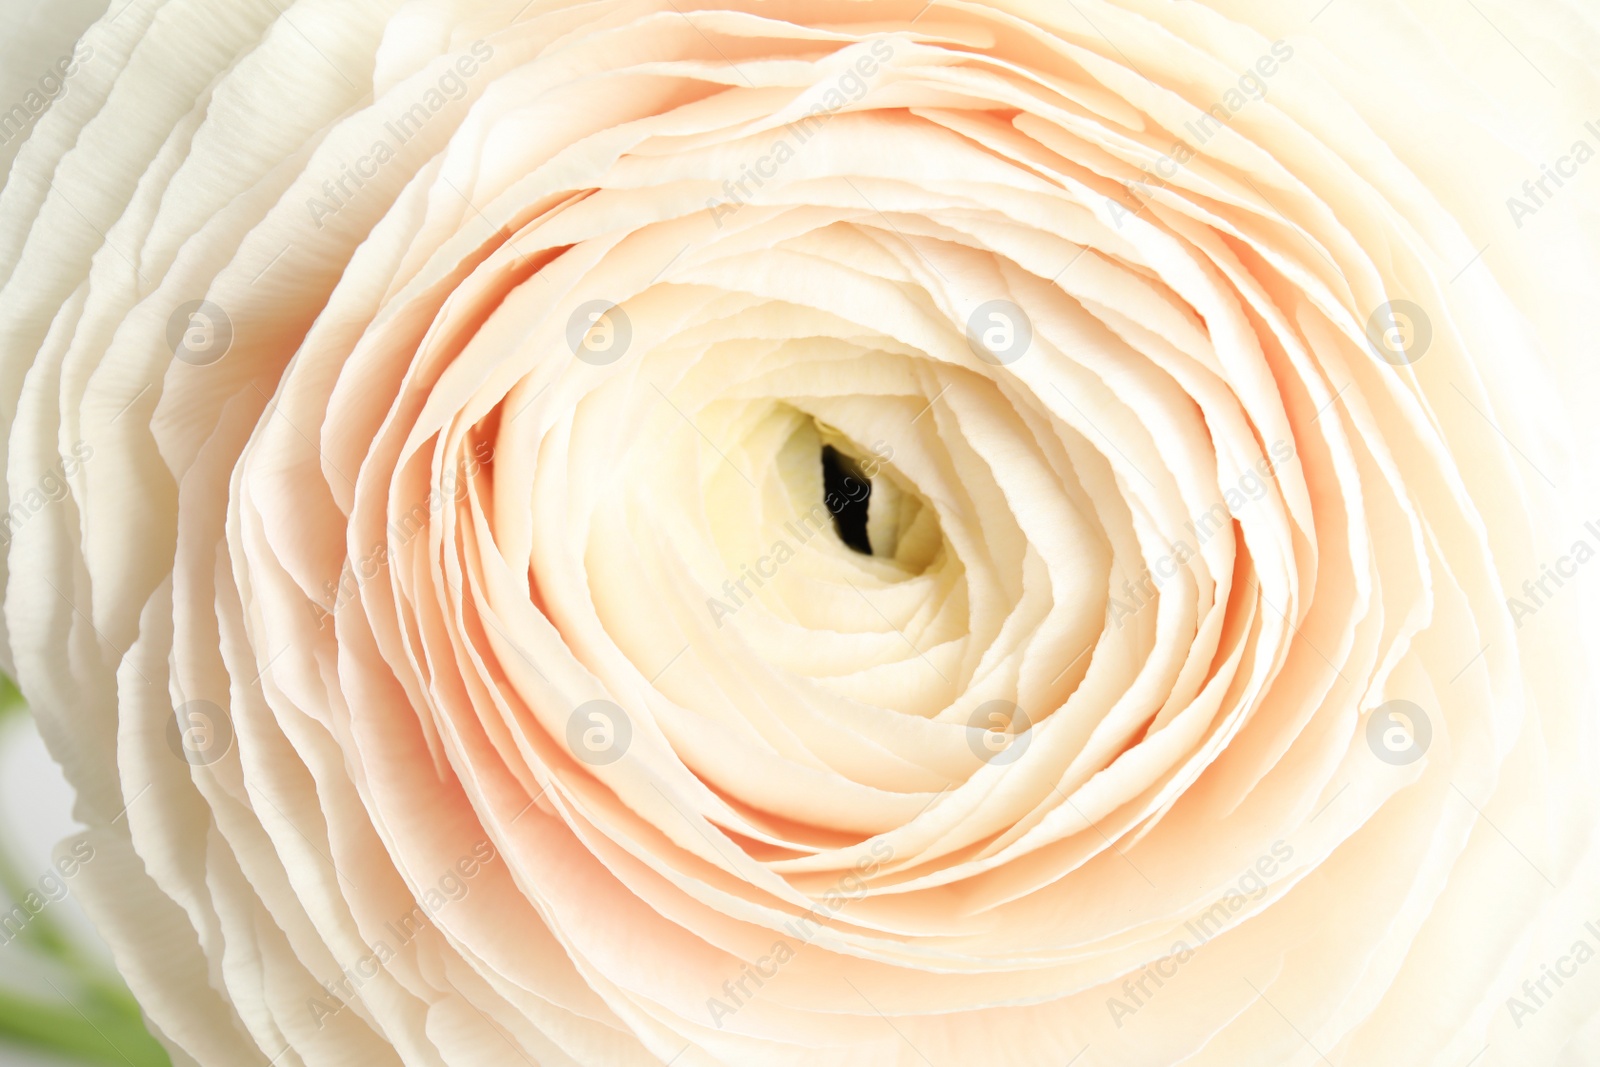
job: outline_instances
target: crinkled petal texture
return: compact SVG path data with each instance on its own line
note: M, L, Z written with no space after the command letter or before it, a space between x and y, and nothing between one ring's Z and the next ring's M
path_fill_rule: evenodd
M1598 395L1581 353L1599 231L1580 191L1526 227L1486 193L1531 166L1510 144L1520 119L1579 138L1594 91L1595 20L1557 2L1518 5L1560 94L1449 11L1342 0L1315 20L1246 4L647 0L467 2L131 0L87 31L93 52L21 146L0 199L0 399L6 423L6 654L73 783L96 855L78 884L179 1064L1358 1065L1595 1063L1600 938L1587 560L1600 543L1573 413Z

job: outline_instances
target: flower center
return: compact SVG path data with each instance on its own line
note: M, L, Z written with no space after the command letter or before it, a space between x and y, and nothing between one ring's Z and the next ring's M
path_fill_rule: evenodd
M874 554L868 531L868 517L873 484L855 459L832 446L824 444L820 454L823 476L823 502L832 516L835 529L841 541L852 550L865 555Z

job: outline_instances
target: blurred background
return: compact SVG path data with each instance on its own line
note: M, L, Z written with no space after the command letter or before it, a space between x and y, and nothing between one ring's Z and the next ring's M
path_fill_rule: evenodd
M111 967L109 951L94 933L73 893L72 879L58 879L54 851L61 840L78 829L71 816L72 794L41 742L14 687L0 675L0 1067L61 1067L111 1063L124 1067L165 1067L170 1061L142 1027L136 1006ZM92 21L108 11L108 0L0 0L0 112L23 100ZM0 139L0 186L26 137L10 131ZM128 0L117 0L119 14Z
M60 861L71 859L61 841L81 829L72 816L72 792L49 755L14 685L0 675L0 1067L86 1067L91 1064L124 1067L169 1067L169 1057L144 1029L137 1006L116 974L108 948L96 935L74 893L73 879L60 877Z

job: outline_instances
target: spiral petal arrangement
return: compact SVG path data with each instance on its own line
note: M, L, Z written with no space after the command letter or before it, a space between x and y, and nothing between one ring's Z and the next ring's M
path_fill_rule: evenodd
M1492 273L1457 273L1476 248L1461 222L1324 77L1325 50L1201 4L706 0L243 4L133 2L89 28L90 60L19 151L0 197L0 395L7 414L7 656L75 787L96 853L82 890L175 1062L210 1064L1370 1064L1557 1063L1600 998L1591 975L1548 1012L1519 986L1597 920L1583 599L1523 594L1584 531L1569 494L1572 448L1530 402L1550 362ZM44 508L26 494L53 471L68 492Z

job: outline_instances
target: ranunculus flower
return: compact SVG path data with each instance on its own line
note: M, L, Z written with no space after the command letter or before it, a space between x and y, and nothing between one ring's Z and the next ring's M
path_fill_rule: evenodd
M29 123L0 197L0 391L6 470L4 655L78 795L92 856L75 881L176 1064L1270 1065L1593 1064L1600 1055L1592 588L1600 520L1589 472L1596 450L1596 18L1557 0L1465 4L678 0L128 2L60 46L75 68ZM7 84L27 88L57 55L7 49Z

